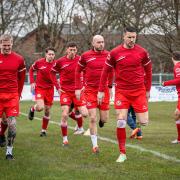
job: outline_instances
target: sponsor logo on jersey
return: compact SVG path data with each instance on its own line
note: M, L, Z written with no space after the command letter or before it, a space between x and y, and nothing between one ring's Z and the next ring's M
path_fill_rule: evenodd
M66 64L62 66L61 69L62 69L70 65L71 64Z
M46 66L42 66L38 69L42 69L41 70L46 68Z
M125 59L126 56L120 56L117 60L117 61L121 61L121 60Z
M93 57L87 60L87 62L88 62L92 61L96 59L97 58Z

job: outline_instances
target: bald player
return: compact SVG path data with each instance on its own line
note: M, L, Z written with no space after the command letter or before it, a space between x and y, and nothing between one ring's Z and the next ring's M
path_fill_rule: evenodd
M109 74L109 77L106 83L106 87L104 90L105 96L102 103L98 104L97 100L97 96L101 73L109 52L105 50L104 49L104 38L100 35L95 35L92 40L92 49L83 53L80 60L79 61L76 69L75 78L75 84L76 90L75 92L77 99L81 99L81 82L80 75L81 77L81 72L85 72L85 78L84 83L85 85L84 96L88 110L89 114L90 124L89 124L91 140L93 145L92 152L96 154L99 153L99 148L97 142L97 108L99 111L99 118L100 116L99 125L101 127L103 127L109 116L109 101L110 97L109 92L111 90L112 86L112 74Z

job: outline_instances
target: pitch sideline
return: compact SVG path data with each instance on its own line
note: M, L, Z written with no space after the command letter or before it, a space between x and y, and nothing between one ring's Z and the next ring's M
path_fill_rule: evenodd
M167 160L176 162L180 163L180 159L161 153L157 151L152 150L144 148L138 145L126 144L126 147L130 147L131 148L136 149L142 152L147 152L153 154L153 155ZM109 138L98 136L98 140L99 139L103 141L109 142L114 144L118 144L117 141ZM50 121L51 124L54 124L59 125L59 123L54 121ZM21 115L26 116L28 115L25 113L20 112ZM33 118L41 121L41 119L37 117L35 117ZM74 127L68 126L68 128L74 130Z

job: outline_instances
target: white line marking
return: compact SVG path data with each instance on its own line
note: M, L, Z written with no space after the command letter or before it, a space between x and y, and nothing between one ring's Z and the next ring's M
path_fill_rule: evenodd
M136 149L142 152L148 152L154 155L155 156L168 160L180 163L180 159L178 159L175 157L170 156L159 152L157 151L146 149L138 145L126 144L126 147L130 147L131 148ZM98 140L99 139L103 141L109 142L114 144L118 144L117 141L109 138L98 136ZM51 125L52 124L60 125L60 123L54 121L50 121ZM27 116L27 114L20 112L21 115L26 116ZM41 121L41 119L37 117L35 117L33 118ZM74 130L74 127L68 126L68 128Z

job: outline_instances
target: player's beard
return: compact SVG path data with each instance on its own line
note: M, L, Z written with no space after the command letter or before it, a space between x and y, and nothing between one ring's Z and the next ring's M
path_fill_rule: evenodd
M68 58L70 59L74 59L75 57L75 55L74 54L70 54Z
M95 48L94 46L94 50L99 52L104 50L104 47L102 46L98 48Z
M135 44L134 42L129 42L127 45L128 48L133 48Z
M11 49L3 49L2 52L2 54L6 55L11 54Z

